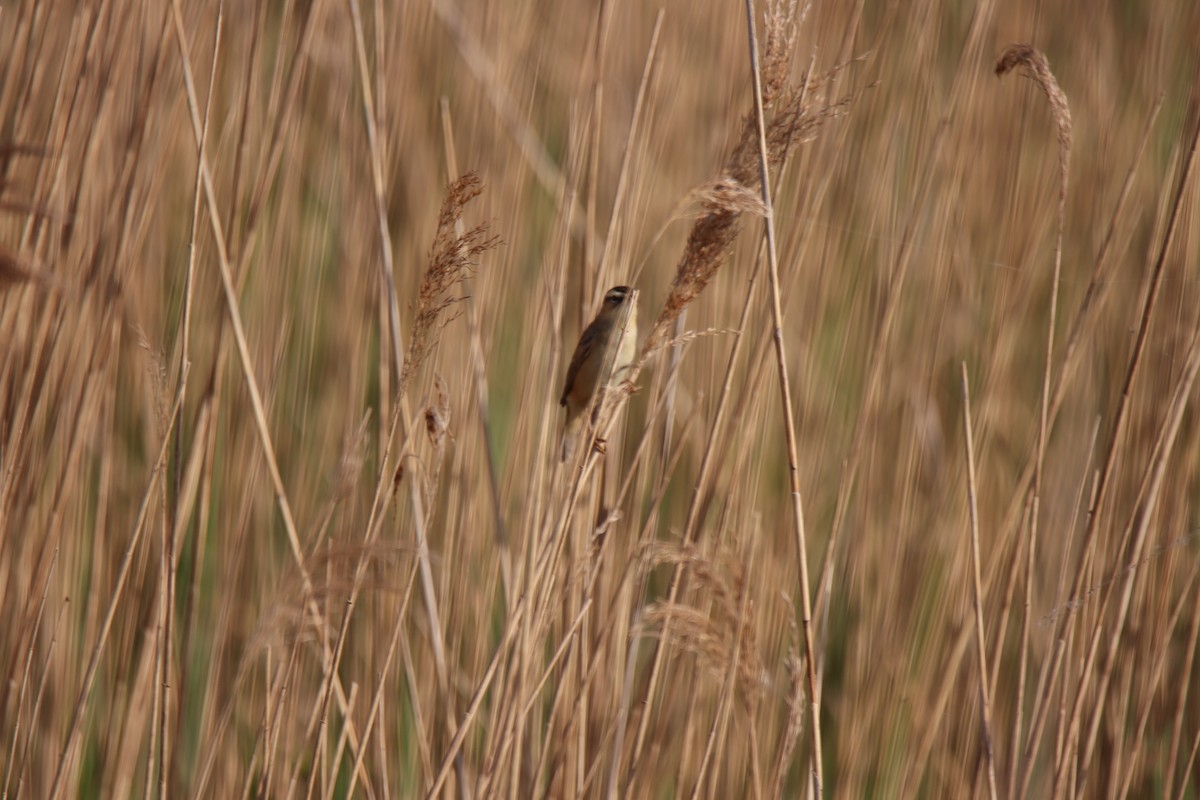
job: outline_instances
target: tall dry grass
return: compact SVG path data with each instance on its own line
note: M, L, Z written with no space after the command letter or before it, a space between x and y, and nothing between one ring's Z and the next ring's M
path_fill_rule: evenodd
M1198 11L1186 3L775 3L754 9L754 69L744 4L709 0L677 4L424 2L23 3L0 7L0 608L0 771L3 797L475 796L1197 797L1200 732L1200 431L1196 411L1200 340ZM608 286L628 282L639 288L644 351L636 379L607 396L597 424L608 445L559 465L560 382L576 338Z

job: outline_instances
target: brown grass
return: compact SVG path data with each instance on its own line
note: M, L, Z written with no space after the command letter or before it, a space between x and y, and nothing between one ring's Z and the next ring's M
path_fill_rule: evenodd
M123 797L1195 797L1200 780L1200 507L1197 143L1200 11L1187 4L772 3L757 7L757 93L742 4L485 3L478 0L109 3L16 3L0 16L0 616L0 797ZM597 424L608 445L559 464L561 378L575 341L608 286L629 281L640 291L641 373L608 401Z

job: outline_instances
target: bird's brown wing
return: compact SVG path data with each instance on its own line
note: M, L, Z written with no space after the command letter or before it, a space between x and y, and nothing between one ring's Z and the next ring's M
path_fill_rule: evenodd
M565 407L581 370L598 339L600 327L597 321L593 321L583 333L576 347L568 367L560 400L560 405Z

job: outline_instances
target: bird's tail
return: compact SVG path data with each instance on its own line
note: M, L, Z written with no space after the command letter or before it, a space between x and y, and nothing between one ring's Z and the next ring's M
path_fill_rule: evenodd
M585 416L584 414L577 414L572 418L568 418L565 425L562 439L561 454L561 461L564 463L570 460L575 451L578 439L579 439Z

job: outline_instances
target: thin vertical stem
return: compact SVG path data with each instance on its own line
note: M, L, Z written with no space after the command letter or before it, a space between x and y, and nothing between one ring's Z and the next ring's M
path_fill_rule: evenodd
M983 597L980 562L979 526L975 459L970 406L969 384L966 363L962 362L962 372L963 420L965 437L964 442L968 468L968 500L971 536L971 554L973 585L973 596L982 716L982 731L985 745L990 799L995 800L997 796L995 772L995 759L991 726L990 695L986 649L986 636L983 615Z
M796 437L789 377L787 372L779 282L778 258L771 197L761 77L752 0L746 0L748 43L753 86L761 179L761 195L766 209L765 224L772 310L773 337L785 425L792 507L802 596L801 605L813 747L812 754L812 775L815 798L821 796L823 780L819 698L817 689L812 626L811 596L806 551L806 537L798 469Z

